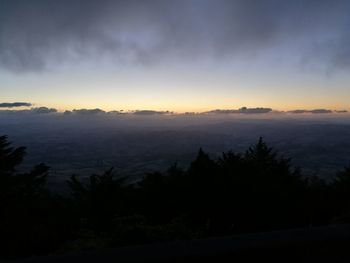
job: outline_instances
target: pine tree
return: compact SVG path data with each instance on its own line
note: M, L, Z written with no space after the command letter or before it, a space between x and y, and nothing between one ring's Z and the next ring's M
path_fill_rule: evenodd
M48 167L43 164L38 165L28 172L20 172L17 168L22 162L25 155L25 147L20 147L16 148L12 147L6 136L0 136L0 209L1 213L0 222L0 256L19 256L22 254L32 253L33 247L38 247L43 250L44 244L37 245L40 240L40 234L46 235L46 231L38 231L42 226L38 221L40 220L44 197L46 194L45 187L46 179L48 171Z

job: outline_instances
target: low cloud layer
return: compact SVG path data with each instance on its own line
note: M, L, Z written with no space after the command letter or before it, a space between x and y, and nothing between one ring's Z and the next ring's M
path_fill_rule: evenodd
M135 115L157 115L172 114L172 112L168 111L162 111L146 110L138 110L132 113Z
M23 102L14 102L12 103L0 103L0 108L8 108L23 107L29 107L33 105L31 103Z
M348 30L350 18L348 14L350 7L350 1L342 0L311 0L307 1L251 0L131 0L101 0L34 0L30 1L12 0L1 0L0 5L0 67L14 72L39 71L58 64L102 57L108 57L113 61L123 63L151 63L165 59L184 59L201 58L209 56L220 59L238 54L246 54L250 56L266 50L285 46L299 46L298 55L303 61L322 63L335 68L348 68L350 64L350 35Z
M169 115L186 115L211 114L215 115L236 114L246 115L253 114L271 114L275 113L284 114L337 114L348 113L348 110L338 110L320 109L308 110L300 109L288 111L277 111L270 108L260 107L252 108L242 107L238 109L219 109L203 112L194 112L178 113L170 111L143 110L125 111L105 111L101 109L97 108L93 109L80 109L68 110L61 112L54 108L42 107L32 107L34 108L17 110L15 109L6 109L0 110L0 113L21 114L46 114L55 113L65 115L88 116L116 115L136 115L140 116ZM0 104L0 105L7 105L2 108L11 108L5 103ZM26 106L28 105L22 105L18 106L11 106L16 107Z
M58 112L57 109L53 108L43 107L37 107L28 109L20 110L0 110L0 113L11 114L45 114L56 113Z
M326 109L315 109L313 110L296 110L288 111L288 113L299 114L311 113L312 114L321 114L338 113L342 113L347 111L334 111Z
M97 109L74 109L72 112L66 111L65 114L69 114L72 113L82 115L91 115L102 114L106 113L106 112L100 109L96 108Z
M29 110L34 113L41 114L56 113L57 111L57 109L53 108L41 107L37 107L39 108L33 108Z
M255 108L251 108L243 107L241 108L236 110L234 109L219 109L207 112L205 113L218 114L233 114L231 113L240 114L257 114L268 113L272 112L272 109L270 108L260 108L262 107Z

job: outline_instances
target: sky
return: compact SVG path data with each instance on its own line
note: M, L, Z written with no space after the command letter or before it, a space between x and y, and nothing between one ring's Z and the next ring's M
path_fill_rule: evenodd
M0 103L24 102L31 105L52 107L62 111L78 108L100 108L106 110L167 110L179 112L248 107L269 107L277 110L316 109L349 110L350 87L350 1L336 0L182 0L59 0L0 0Z

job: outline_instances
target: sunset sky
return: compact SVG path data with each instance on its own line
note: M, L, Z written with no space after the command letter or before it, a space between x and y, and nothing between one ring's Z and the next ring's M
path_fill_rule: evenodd
M79 108L100 108L106 110L167 110L180 112L238 108L243 106L252 107L270 107L277 110L308 109L322 108L329 109L350 109L350 1L334 0L176 0L113 0L41 0L0 0L0 102L28 102L38 106L54 107L60 110Z

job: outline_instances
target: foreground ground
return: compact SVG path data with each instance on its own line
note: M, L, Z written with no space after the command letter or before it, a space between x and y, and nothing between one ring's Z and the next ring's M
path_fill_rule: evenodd
M265 233L240 235L240 236L176 242L130 247L126 247L117 249L79 252L75 253L44 257L35 257L25 260L15 261L21 263L44 263L48 262L52 263L89 262L197 262L248 262L252 260L268 260L268 262L350 262L350 254L348 249L350 244L350 225L337 225L334 226L277 231Z

